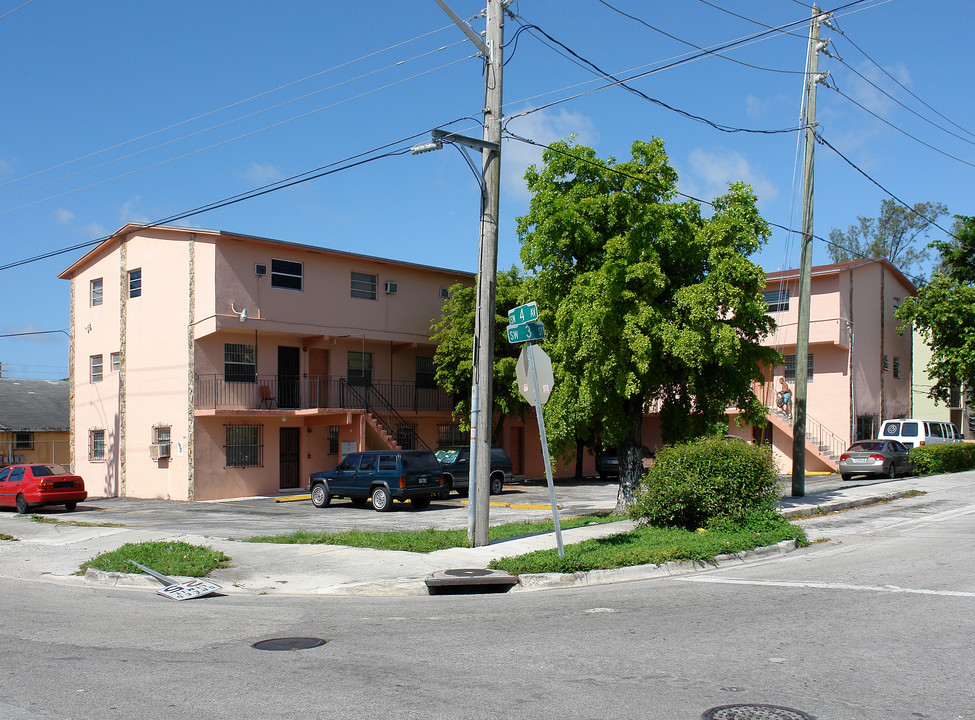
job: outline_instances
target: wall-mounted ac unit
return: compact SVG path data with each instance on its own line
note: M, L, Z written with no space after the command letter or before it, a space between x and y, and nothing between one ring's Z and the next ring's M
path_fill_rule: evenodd
M387 295L396 294L398 291L398 283L386 281L385 286L385 291Z
M449 299L450 294L448 288L440 288L439 293L441 298L444 299Z
M168 459L170 456L170 443L154 443L150 444L150 459L155 462L161 459Z
M255 274L260 277L267 275L267 264L255 264Z

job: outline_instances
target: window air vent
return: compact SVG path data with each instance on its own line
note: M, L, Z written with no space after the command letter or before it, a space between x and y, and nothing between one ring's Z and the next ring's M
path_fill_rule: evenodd
M267 264L255 264L255 274L260 277L266 276L267 272Z
M398 284L395 282L391 282L387 281L385 284L385 291L387 295L396 294L398 291Z

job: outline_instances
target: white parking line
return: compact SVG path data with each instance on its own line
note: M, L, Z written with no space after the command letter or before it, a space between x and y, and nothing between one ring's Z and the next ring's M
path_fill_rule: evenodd
M809 589L848 590L857 591L881 592L897 594L901 593L958 597L975 597L975 592L905 588L894 585L876 586L814 581L800 582L760 580L749 580L708 576L686 576L673 578L685 582L691 582L778 587Z

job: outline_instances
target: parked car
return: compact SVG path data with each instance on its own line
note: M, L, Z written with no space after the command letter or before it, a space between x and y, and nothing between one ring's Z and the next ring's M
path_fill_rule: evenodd
M839 470L843 480L850 480L856 475L878 476L892 478L900 474L910 474L914 468L908 457L909 449L903 444L895 440L877 439L868 439L855 442L839 457Z
M469 492L470 460L470 446L454 446L439 448L434 452L444 472L444 483L443 496L447 497L452 489L462 496L466 496ZM513 464L505 450L500 447L493 447L491 455L490 494L495 495L502 493L504 484L513 480Z
M619 478L619 457L615 454L599 453L596 459L596 469L601 480L606 480L610 478Z
M359 452L348 454L334 470L310 474L309 490L313 504L319 508L328 507L333 497L348 497L354 505L363 506L369 498L375 511L390 511L394 500L409 501L416 510L426 508L434 497L440 496L443 482L441 467L432 451L425 450L391 450Z
M880 438L898 440L908 448L925 445L953 443L964 441L953 423L947 422L909 418L907 419L894 419L884 420L881 425Z
M68 512L74 511L78 502L85 500L87 496L83 479L57 464L16 464L4 467L0 472L0 506L9 506L16 507L18 513L27 513L30 508L51 505L64 505Z

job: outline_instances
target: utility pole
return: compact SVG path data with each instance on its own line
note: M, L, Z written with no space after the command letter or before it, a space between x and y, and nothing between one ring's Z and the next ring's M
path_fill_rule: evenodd
M478 264L471 406L471 459L469 467L471 512L469 516L469 539L473 546L483 546L489 543L490 480L493 410L493 381L495 314L500 183L500 152L502 109L503 34L504 12L509 0L486 0L486 30L484 41L451 10L444 0L435 1L468 37L484 57L485 93L484 105L483 140L479 142L435 130L433 142L413 148L415 153L438 148L443 140L481 148L482 156L481 187L481 214L479 230Z
M822 15L818 6L813 4L807 63L805 129L802 238L796 357L795 399L794 404L792 490L792 496L801 497L805 495L805 457L808 357L810 318L813 216L814 159L817 85L823 80L818 71L818 54L824 48L820 44L820 25L827 17Z

